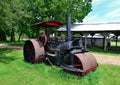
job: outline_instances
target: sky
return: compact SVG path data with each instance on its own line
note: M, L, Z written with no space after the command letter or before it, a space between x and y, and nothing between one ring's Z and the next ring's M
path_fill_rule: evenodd
M107 22L120 22L120 0L92 0L92 11L84 18L83 22L88 23L99 23L104 22L102 23Z

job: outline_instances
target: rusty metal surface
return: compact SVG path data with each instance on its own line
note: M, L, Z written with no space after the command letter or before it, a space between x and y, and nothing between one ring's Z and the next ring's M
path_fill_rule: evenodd
M44 27L48 28L49 26L49 28L52 27L58 27L63 25L64 24L60 22L55 20L48 20L50 21L41 22L34 24L31 26Z
M32 39L31 40L27 40L24 46L24 57L25 61L29 62L34 63L42 62L43 61L45 52L44 47L42 43L37 41L38 40Z
M37 41L39 42L43 42L44 47L46 44L47 44L48 40L47 36L45 32L41 32L38 36ZM44 42L42 41L40 41L40 37L43 36L44 38Z
M80 59L82 66L83 73L81 74L84 74L88 72L96 69L98 65L96 60L92 54L88 52L84 53L79 53L74 55L76 56Z

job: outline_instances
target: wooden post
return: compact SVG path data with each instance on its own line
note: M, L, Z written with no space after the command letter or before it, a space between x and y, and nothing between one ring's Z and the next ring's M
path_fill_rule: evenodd
M120 36L120 32L114 32L114 33L116 37L116 46L117 48L118 38L119 34Z
M93 47L94 46L93 37L95 33L90 33L91 37L92 35L91 40L91 46Z
M107 51L107 36L111 33L105 32L101 34L104 36L104 51Z
M117 35L116 38L116 46L117 48L118 37Z
M107 36L104 36L104 51L108 50L107 49Z
M87 36L90 34L88 33L83 33L83 34L85 37L84 46L86 50L87 48Z

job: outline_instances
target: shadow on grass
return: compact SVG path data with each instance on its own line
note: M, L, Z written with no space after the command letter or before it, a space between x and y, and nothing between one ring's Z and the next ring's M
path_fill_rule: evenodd
M13 61L17 59L13 58L2 56L4 57L0 57L0 63L8 64Z
M15 51L10 49L4 48L0 48L0 63L7 64L8 64L13 61L17 59L17 57L12 54L13 51Z
M26 41L19 41L21 42L15 41L17 42L5 41L1 41L0 43L2 44L6 44L16 46L23 46L25 42Z

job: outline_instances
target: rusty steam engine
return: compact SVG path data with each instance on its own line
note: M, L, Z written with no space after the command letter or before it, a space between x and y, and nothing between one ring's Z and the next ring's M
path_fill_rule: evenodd
M55 65L59 66L69 72L81 75L83 75L91 71L95 70L98 66L98 65L95 58L94 57L88 50L83 47L81 39L71 39L70 22L71 22L70 15L67 15L67 36L66 41L62 39L58 39L56 36L54 39L49 36L50 33L48 32L51 28L55 28L64 25L60 22L51 20L52 21L43 22L31 25L33 26L40 27L44 27L46 30L46 32L44 32L40 33L37 39L35 39L27 40L24 45L24 59L26 62L33 63L38 63L46 61L51 65Z

